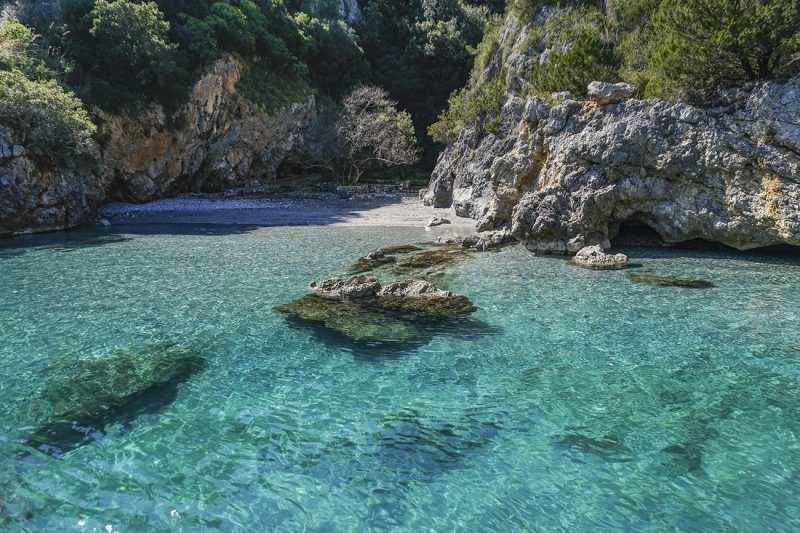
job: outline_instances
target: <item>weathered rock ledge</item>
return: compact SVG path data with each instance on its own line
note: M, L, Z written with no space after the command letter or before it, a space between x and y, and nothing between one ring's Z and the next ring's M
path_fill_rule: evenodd
M714 108L665 101L625 99L630 91L625 87L593 85L594 98L584 101L567 99L555 104L540 98L509 97L502 111L502 125L498 134L482 134L478 128L467 128L441 155L424 198L429 205L454 208L456 214L476 219L479 231L509 226L514 237L534 251L574 253L589 245L608 247L623 225L631 223L648 225L667 242L680 242L701 238L743 250L779 244L800 245L800 78L784 82L765 83L749 91L735 90L723 94Z

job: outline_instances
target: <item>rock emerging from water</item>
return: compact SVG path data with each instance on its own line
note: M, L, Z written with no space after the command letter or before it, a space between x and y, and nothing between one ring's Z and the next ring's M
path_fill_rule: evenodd
M628 257L624 254L608 254L598 245L585 247L576 254L572 261L576 265L585 268L599 270L613 270L624 269L629 263Z
M439 322L468 316L476 309L467 297L439 289L426 280L408 280L383 286L374 277L358 276L349 279L331 279L309 285L315 292L290 303L276 306L275 310L304 321L319 324L356 342L412 342L430 339L430 326Z
M168 346L140 354L127 351L120 351L98 359L88 360L69 358L57 362L47 369L47 382L39 405L44 419L28 439L28 444L42 451L58 455L100 436L105 426L117 420L129 420L141 413L155 410L174 400L177 385L206 367L205 359L190 349L174 346Z
M701 289L713 288L714 284L709 281L695 279L677 278L669 276L664 276L640 273L629 273L625 274L632 282L642 284L647 284L665 287L675 287Z
M421 252L407 257L397 263L395 270L401 273L439 268L451 265L468 259L469 255L467 252L459 247L449 246L445 246L437 249Z
M358 261L349 267L349 271L353 273L362 273L370 271L385 265L395 263L397 259L391 255L387 255L383 250L376 250L359 259Z

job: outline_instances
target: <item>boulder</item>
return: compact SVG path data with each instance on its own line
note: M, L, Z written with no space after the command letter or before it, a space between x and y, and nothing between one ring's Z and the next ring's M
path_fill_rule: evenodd
M632 97L635 92L635 87L626 83L611 83L596 81L589 83L587 93L590 100L601 106L619 102Z
M408 256L398 262L394 270L400 273L405 273L426 270L448 266L465 260L469 258L469 254L459 247L453 246L444 246L437 249L425 251Z
M434 216L430 219L426 225L427 229L428 228L434 227L442 225L451 224L450 220L446 218Z
M357 343L393 343L426 342L432 337L436 327L445 321L466 317L477 310L467 297L441 290L426 280L408 280L381 287L377 280L363 276L357 276L348 280L332 279L311 286L315 293L286 304L277 305L275 309L296 319L321 326L342 335Z
M374 277L360 276L356 276L348 279L331 278L318 283L315 281L310 283L309 286L317 296L327 299L340 300L349 300L374 297L380 288L380 283Z
M598 245L583 247L574 257L572 261L575 265L585 268L600 270L616 270L625 268L628 264L628 257L624 254L608 254Z

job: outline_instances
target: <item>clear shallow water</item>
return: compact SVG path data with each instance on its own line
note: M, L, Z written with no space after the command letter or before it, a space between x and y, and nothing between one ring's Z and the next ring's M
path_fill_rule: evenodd
M468 295L478 306L479 330L443 330L428 343L390 352L359 348L325 334L290 324L271 307L302 295L309 280L337 274L355 258L378 246L420 241L425 232L409 229L253 228L171 226L32 237L0 245L0 491L1 524L8 530L75 530L154 531L244 530L567 531L630 530L763 531L800 529L800 260L630 249L646 272L704 278L718 285L709 291L633 285L622 273L579 270L558 259L536 257L518 248L480 255L451 269L450 288ZM25 441L35 422L32 406L44 387L47 366L66 357L96 358L120 349L141 350L172 342L203 353L209 367L180 385L174 400L156 411L108 426L103 439L68 452L63 458L29 454Z

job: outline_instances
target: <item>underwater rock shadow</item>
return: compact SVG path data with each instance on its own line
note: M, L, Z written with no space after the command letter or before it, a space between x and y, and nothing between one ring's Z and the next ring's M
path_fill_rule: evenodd
M456 321L432 321L428 323L416 323L411 325L418 334L415 339L393 339L389 337L380 340L358 341L321 323L307 320L286 314L284 319L290 328L310 332L315 341L334 349L343 349L351 353L356 359L373 361L400 357L412 353L419 348L428 344L435 338L441 336L449 336L469 340L475 340L484 337L502 334L503 329L480 320L471 318L460 318Z
M375 457L383 468L390 472L396 483L403 485L413 482L431 482L438 476L455 469L465 467L464 462L484 450L492 443L504 426L501 420L481 417L476 414L465 413L455 419L429 418L422 417L415 409L404 409L397 413L386 417L381 422L381 426L374 436L376 442Z
M58 457L83 445L102 440L106 426L116 423L128 424L140 416L158 413L177 399L179 385L206 368L206 360L191 350L174 346L166 346L144 355L121 351L96 360L60 360L48 368L48 380L41 401L46 408L45 416L26 439L24 444L41 452Z

